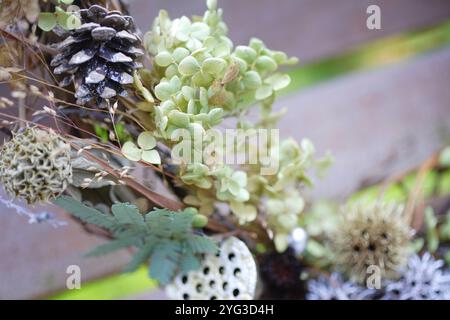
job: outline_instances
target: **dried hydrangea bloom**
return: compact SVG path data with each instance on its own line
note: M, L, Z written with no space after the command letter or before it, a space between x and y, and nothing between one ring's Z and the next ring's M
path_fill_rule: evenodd
M72 179L72 170L70 160L70 145L63 140L60 136L51 131L46 131L36 128L28 128L21 132L15 133L13 138L2 146L0 151L1 155L0 162L0 181L8 193L27 202L29 204L41 202L46 202L62 193L65 190Z
M341 274L337 273L333 273L330 277L321 276L319 279L315 280L313 279L308 282L308 289L307 300L364 300L370 298L370 291L352 282L348 281L344 281Z
M117 11L109 11L99 5L94 5L87 9L80 10L81 25L68 33L63 41L55 45L56 49L60 52L51 60L51 66L55 68L53 73L65 76L59 84L66 87L75 81L77 103L84 104L90 102L101 107L106 107L106 99L113 101L118 96L125 96L127 93L123 85L133 84L133 70L142 67L141 63L135 61L145 53L140 47L141 41L136 32L133 17L125 16Z
M368 267L375 266L379 268L382 278L394 278L398 276L397 270L406 263L409 251L408 243L413 232L404 219L403 212L403 208L386 204L376 203L370 206L358 205L347 208L343 213L340 221L332 238L332 246L335 253L338 266L347 273L351 280L363 283L368 275Z
M253 299L255 294L257 275L256 265L252 255L245 243L234 237L223 239L219 244L219 254L206 256L203 261L200 270L178 275L172 283L166 287L166 293L171 299L200 300L230 299L245 300Z
M445 264L443 260L435 260L433 256L427 252L421 257L417 255L412 256L409 260L406 268L400 280L395 282L391 282L387 284L385 289L386 293L383 299L388 300L450 300L450 271L441 269Z

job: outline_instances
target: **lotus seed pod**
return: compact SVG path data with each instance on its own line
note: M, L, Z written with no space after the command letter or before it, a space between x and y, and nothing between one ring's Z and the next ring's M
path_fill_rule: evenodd
M257 274L256 265L252 255L245 243L234 237L230 237L219 242L219 253L216 255L208 255L204 259L200 270L178 275L171 284L166 287L166 293L171 299L216 300L229 299L246 300L253 299L255 294L257 279Z
M414 232L405 221L403 214L403 208L379 203L369 206L357 205L351 208L346 209L338 226L332 238L332 248L335 253L338 266L347 273L351 280L363 283L370 274L367 269L372 266L378 268L381 277L386 278L395 278L399 276L397 270L406 263L409 253L409 241Z
M70 159L70 145L64 141L61 137L52 131L46 131L36 128L28 128L21 132L15 133L13 138L4 144L1 149L0 168L0 181L8 193L31 204L42 202L47 202L60 194L67 188L72 179L72 169Z

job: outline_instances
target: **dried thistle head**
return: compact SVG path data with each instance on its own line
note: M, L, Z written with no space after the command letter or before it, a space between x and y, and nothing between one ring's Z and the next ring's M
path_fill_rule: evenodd
M52 131L46 131L36 128L29 127L22 132L15 133L13 138L4 144L0 150L0 180L7 192L16 197L24 200L29 204L41 202L46 202L62 193L66 188L72 179L72 169L70 159L70 145L64 141L61 137Z
M387 283L383 300L450 300L450 271L444 267L445 261L435 259L429 252L425 252L422 256L414 255L409 258L408 263L405 269L402 273L402 277L400 280Z
M379 269L383 278L396 278L398 268L404 265L408 256L409 250L408 244L412 234L412 230L405 221L403 214L403 208L392 205L378 203L369 206L361 204L346 208L341 216L341 220L336 229L332 237L332 246L335 253L337 264L352 280L363 283L368 275L367 271L369 266L377 266Z

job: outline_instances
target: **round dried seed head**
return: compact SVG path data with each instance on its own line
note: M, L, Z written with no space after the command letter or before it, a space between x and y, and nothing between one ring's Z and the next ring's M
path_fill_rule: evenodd
M332 237L332 247L338 266L348 275L350 279L358 282L363 283L370 274L368 267L378 268L381 278L394 278L398 277L397 270L406 263L409 252L408 244L413 232L404 219L403 208L386 204L376 203L369 206L361 204L346 208L341 216L341 220L335 232Z
M62 193L65 190L72 179L72 169L70 159L70 145L64 141L61 137L52 131L46 131L36 128L26 128L24 131L15 133L12 139L4 144L1 148L0 169L0 181L3 185L5 190L13 196L24 200L29 204L42 202L46 202Z

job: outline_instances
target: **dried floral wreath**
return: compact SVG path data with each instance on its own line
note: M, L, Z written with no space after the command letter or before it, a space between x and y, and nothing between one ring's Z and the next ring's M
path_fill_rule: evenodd
M215 0L207 0L207 10L202 17L171 19L164 10L155 19L151 30L142 35L122 0L77 1L73 0L0 0L0 81L11 86L11 96L0 97L1 131L8 137L1 148L0 181L8 194L31 205L51 202L66 210L88 231L105 237L109 241L89 252L90 257L132 247L134 255L124 271L132 271L147 262L150 276L164 286L169 297L177 299L253 299L258 297L328 299L450 299L450 275L442 260L435 260L427 251L421 258L413 253L428 250L437 257L446 255L445 241L450 240L450 218L437 217L428 211L425 215L426 232L412 223L411 214L417 207L386 204L381 202L350 204L340 211L331 205L308 205L301 190L312 185L311 170L318 174L330 164L330 157L316 159L313 145L307 138L299 143L292 139L264 141L264 146L278 165L272 174L261 174L268 158L260 157L254 163L230 165L212 156L220 149L209 150L209 156L186 161L173 157L175 149L190 154L208 152L215 134L227 127L253 131L274 129L283 112L272 111L277 93L289 85L290 77L278 68L296 63L297 59L267 48L261 40L253 38L248 45L234 45L227 35L228 30ZM373 279L368 271L374 265L381 281L378 286L366 287ZM191 137L200 137L200 143L191 144L191 139L177 139L187 133ZM2 203L21 212L27 211L2 198ZM238 141L231 147L239 151L245 150L247 144ZM258 118L247 115L254 105L259 105ZM446 168L445 162L434 159L433 167ZM33 221L49 221L53 217L48 214ZM449 158L448 150L441 155L441 160Z

